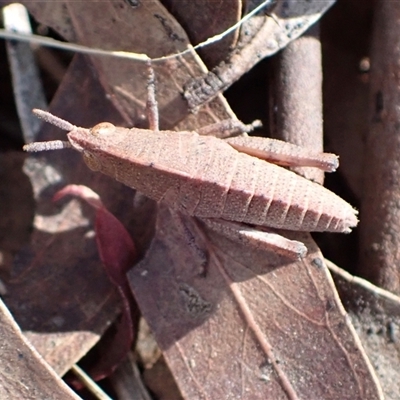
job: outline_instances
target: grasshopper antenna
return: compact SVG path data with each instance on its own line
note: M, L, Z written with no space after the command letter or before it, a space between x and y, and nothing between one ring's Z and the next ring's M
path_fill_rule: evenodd
M67 141L55 140L54 141L40 142L35 142L27 144L23 146L23 150L29 152L36 152L52 150L56 150L68 148L72 148L71 144ZM33 113L38 117L46 122L56 126L61 129L69 132L75 129L77 127L67 121L55 116L48 112L38 109L33 109Z
M53 141L39 142L35 142L27 144L23 146L23 150L27 152L37 152L53 150L58 150L68 148L72 148L72 146L69 141L55 140Z
M38 109L33 109L32 112L38 117L46 122L58 127L59 128L66 131L71 131L75 129L77 127L67 121L55 116L49 112Z

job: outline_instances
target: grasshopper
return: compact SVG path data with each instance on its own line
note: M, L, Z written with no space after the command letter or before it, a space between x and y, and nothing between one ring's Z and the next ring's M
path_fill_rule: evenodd
M151 70L148 88L148 114L150 129L127 128L117 127L107 122L100 123L90 129L75 126L70 123L42 110L34 110L35 114L47 122L67 131L68 142L61 141L37 142L24 146L25 151L40 151L70 147L82 153L85 162L90 169L101 172L139 191L153 200L166 203L173 210L200 219L208 226L232 239L259 248L272 247L278 252L295 260L306 255L307 249L303 243L287 239L274 230L349 232L358 222L356 209L329 190L286 169L282 166L307 166L316 167L328 172L334 171L338 165L338 158L335 154L311 152L299 146L277 140L244 135L223 139L208 135L214 131L221 132L236 130L247 133L257 124L245 125L237 121L224 121L201 129L197 132L158 131L158 105L155 99L154 76Z

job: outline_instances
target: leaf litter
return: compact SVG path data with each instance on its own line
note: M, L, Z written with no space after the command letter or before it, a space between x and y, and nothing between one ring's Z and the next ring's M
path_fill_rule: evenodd
M195 236L196 245L189 247L178 230L186 225L198 233L198 226L191 220L176 219L169 210L161 209L157 215L156 234L149 250L145 253L146 239L150 235L146 220L154 219L153 206L145 201L140 205L146 210L139 219L132 206L131 191L104 177L98 177L85 169L79 159L71 154L63 161L61 155L48 155L31 158L26 167L35 187L38 215L54 216L54 206L50 201L52 194L66 183L88 184L132 231L143 259L129 274L133 292L161 347L181 391L187 398L210 397L215 393L231 393L233 398L251 398L255 394L280 398L302 398L304 393L312 396L320 392L325 399L346 382L355 392L342 393L349 398L380 398L373 373L344 313L323 262L322 257L304 235L299 234L312 250L304 264L292 264L273 254L252 254L211 232ZM77 202L73 202L67 214L53 219L57 240L47 232L34 231L31 247L19 253L14 273L17 278L8 284L13 294L6 300L19 323L50 362L61 374L90 348L119 311L118 297L103 275L89 223L90 213ZM91 126L103 119L127 126L143 124L144 67L94 59L90 67L84 57L77 55L69 68L50 110L77 125ZM171 36L154 37L130 20L126 32L107 29L116 23L105 16L116 15L120 23L128 15L123 2L105 3L109 13L88 4L66 4L63 23L73 26L62 30L72 32L77 41L90 46L117 48L116 42L124 38L128 49L133 43L147 53L166 54L172 46ZM205 70L197 59L185 59L156 67L159 88L160 109L164 126L173 126L187 114L187 107L178 95L187 79ZM233 115L227 104L220 96L180 123L180 128L190 129ZM37 18L56 28L60 20L57 8L50 9L27 1L26 5ZM151 1L137 20L149 26L154 22L152 16L159 4ZM186 36L163 8L157 9L182 37ZM90 37L88 15L100 26L96 37ZM40 140L53 139L57 132L45 127ZM28 318L42 314L43 322L39 325ZM46 297L39 304L44 313L33 306L44 292ZM71 356L60 365L59 361L66 348ZM48 344L57 338L58 345L49 352ZM22 291L32 294L14 300ZM41 174L34 164L45 166ZM47 308L54 303L55 312ZM52 176L50 166L57 172Z

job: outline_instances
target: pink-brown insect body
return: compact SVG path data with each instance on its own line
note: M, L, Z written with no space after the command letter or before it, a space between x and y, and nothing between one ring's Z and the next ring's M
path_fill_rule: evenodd
M290 230L348 232L357 224L356 212L348 203L325 188L283 168L238 151L222 140L211 136L201 136L194 132L155 131L120 128L107 123L98 125L91 129L76 128L67 135L73 147L84 152L86 163L93 169L98 170L158 201L165 201L170 207L192 216L203 218L214 218Z

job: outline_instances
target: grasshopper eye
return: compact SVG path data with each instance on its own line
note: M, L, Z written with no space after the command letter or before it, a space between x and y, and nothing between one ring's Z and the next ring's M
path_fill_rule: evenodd
M101 163L94 155L87 151L84 151L83 154L83 158L87 166L93 171L100 171L101 169Z
M96 125L92 128L90 129L90 133L95 136L105 135L113 133L115 129L116 129L114 125L108 122L103 122Z

